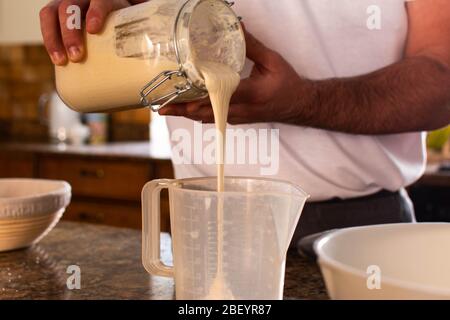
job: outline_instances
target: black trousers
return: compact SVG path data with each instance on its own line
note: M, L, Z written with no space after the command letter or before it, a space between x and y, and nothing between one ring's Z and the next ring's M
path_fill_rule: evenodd
M369 225L395 223L415 222L414 210L411 202L405 190L394 192L384 190L372 195L356 198L344 200L340 199L336 199L320 202L314 202L306 203L305 207L302 213L291 243L291 247L295 247L300 239L309 235L333 229Z

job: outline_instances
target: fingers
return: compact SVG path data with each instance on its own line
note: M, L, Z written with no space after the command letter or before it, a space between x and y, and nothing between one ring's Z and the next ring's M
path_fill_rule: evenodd
M60 31L58 15L58 7L61 1L57 0L51 2L40 11L40 19L41 31L46 49L52 61L56 65L63 65L67 62L67 58Z
M195 112L189 112L189 104L179 104L177 105L169 105L163 108L159 112L159 114L165 116L172 116L185 117L196 121L200 121L204 123L214 123L214 114L211 105L203 105ZM232 104L230 107L227 122L231 124L238 124L258 122L265 118L258 114L261 109L258 105L240 104Z
M108 15L112 11L129 6L129 2L126 0L53 0L40 11L41 30L45 46L52 60L55 65L63 65L67 63L69 59L73 62L78 62L82 60L85 54L82 28L74 28L72 22L77 19L75 15L80 14L79 21L82 20L87 12L87 31L90 33L97 33L101 31ZM76 8L71 6L77 6L80 10Z
M248 120L250 119L244 118L229 118L227 122L231 125L235 125L244 124L252 123L253 122Z
M191 114L197 114L202 108L207 107L211 108L209 97L208 97L201 100L182 104L170 104L159 110L159 114L162 115L185 116Z
M185 113L181 110L183 106L179 105L167 105L159 110L158 113L162 116L181 116Z
M250 33L247 31L245 31L246 45L247 57L254 62L259 65L269 70L276 70L277 66L278 66L279 56L276 52L268 48L261 42L257 39Z
M67 54L71 62L78 62L83 59L85 51L83 41L83 33L80 24L79 28L73 26L74 19L76 19L76 15L82 15L77 19L81 19L85 14L89 5L89 0L62 0L58 9L59 21L59 25L63 43Z
M92 34L99 33L102 29L105 23L108 16L112 11L120 9L129 6L129 3L125 0L91 0L90 6L86 16L86 26L87 32Z
M211 105L210 98L208 97L205 98L198 101L190 102L185 104L185 108L187 113L189 113L193 114L197 112L202 109L202 108L207 106L211 109Z
M186 107L185 111L185 115L184 116L194 120L203 122L204 123L213 123L214 121L214 113L211 105L209 104L205 104L207 105L202 105L194 112L190 112Z
M159 114L165 116L174 116L185 117L196 121L200 121L204 123L214 123L214 116L213 111L211 105L207 104L203 105L199 105L198 103L188 103L186 104L170 105L166 106L160 110L159 109ZM196 110L194 112L193 109L195 106Z

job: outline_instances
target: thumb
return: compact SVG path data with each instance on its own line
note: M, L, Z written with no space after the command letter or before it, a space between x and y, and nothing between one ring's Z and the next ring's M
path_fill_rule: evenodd
M257 93L259 88L257 80L256 82L251 76L250 78L242 79L238 87L233 95L231 99L231 103L233 104L237 104L248 103L254 100L255 97L255 93Z
M247 57L255 63L264 67L267 69L273 69L274 65L276 62L276 55L274 51L268 48L260 41L245 29L244 30L245 34L246 44Z

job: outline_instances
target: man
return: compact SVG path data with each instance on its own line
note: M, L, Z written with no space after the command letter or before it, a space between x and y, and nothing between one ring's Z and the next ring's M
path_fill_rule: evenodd
M447 125L450 121L450 0L419 0L415 1L393 0L238 0L234 9L243 17L246 28L247 55L254 65L248 63L249 77L243 80L232 99L228 122L240 128L279 129L280 164L276 177L300 184L312 197L302 215L293 243L303 236L333 228L370 224L414 221L413 209L403 189L422 175L426 158L423 132ZM99 33L109 12L143 0L55 0L41 11L42 32L47 49L55 65L81 61L84 55L82 32L66 29L66 7L72 4L78 4L86 14L87 32ZM167 122L170 132L182 128L194 131L194 120L210 123L214 119L209 99L182 105L169 105L159 113L168 116ZM192 164L174 166L178 178L204 175L215 176L215 166ZM227 175L256 176L260 174L257 165L228 165L225 170Z

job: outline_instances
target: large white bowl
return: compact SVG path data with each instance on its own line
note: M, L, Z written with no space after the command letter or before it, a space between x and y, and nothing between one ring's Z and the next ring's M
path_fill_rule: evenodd
M71 198L71 188L69 184L63 181L31 179L0 179L0 251L7 251L27 247L39 241L54 227L61 217Z
M326 285L329 294L332 299L450 299L450 224L444 223L420 223L418 224L391 224L352 228L339 230L321 238L315 245L318 260Z

